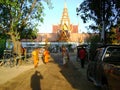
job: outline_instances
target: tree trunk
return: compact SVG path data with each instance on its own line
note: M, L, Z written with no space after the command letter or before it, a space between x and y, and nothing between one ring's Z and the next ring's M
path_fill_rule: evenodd
M12 42L13 42L13 53L19 56L21 56L21 55L22 51L21 53L22 46L20 41L15 39L16 38L15 35L11 34L10 34Z

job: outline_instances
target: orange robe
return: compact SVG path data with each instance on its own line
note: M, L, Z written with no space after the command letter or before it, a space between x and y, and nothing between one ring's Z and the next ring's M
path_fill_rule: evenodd
M39 53L38 50L34 50L33 49L32 54L34 65L34 67L37 67L38 66L39 56L38 57Z
M50 56L49 52L50 51L46 50L44 52L44 62L46 63L50 60L48 60Z

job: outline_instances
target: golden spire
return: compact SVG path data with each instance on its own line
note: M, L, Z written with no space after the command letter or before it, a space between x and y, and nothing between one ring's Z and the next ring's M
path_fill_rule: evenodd
M65 0L64 7L65 8L67 8L66 0Z
M66 0L65 0L64 5L64 7L61 20L60 25L61 30L66 30L70 30L70 21L68 13L67 5L66 4ZM65 29L63 29L63 28L64 28Z

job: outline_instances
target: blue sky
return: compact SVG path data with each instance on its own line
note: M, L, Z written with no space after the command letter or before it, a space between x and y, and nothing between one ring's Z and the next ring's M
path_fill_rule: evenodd
M41 23L41 27L40 25L39 28L38 27L40 33L52 33L52 25L56 24L60 24L60 19L61 19L64 6L64 2L66 2L68 10L68 12L71 23L77 25L75 24L79 24L79 33L80 31L83 32L87 32L87 29L84 27L86 26L82 21L79 16L76 15L76 8L79 4L80 3L84 0L51 0L53 7L53 9L49 9L47 5L44 3L45 8L44 12L45 14L44 19L44 23Z

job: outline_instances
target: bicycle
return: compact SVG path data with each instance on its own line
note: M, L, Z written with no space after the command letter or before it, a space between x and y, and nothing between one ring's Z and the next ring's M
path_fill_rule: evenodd
M4 50L3 61L3 66L8 67L13 67L15 64L14 55L13 55L11 50Z

